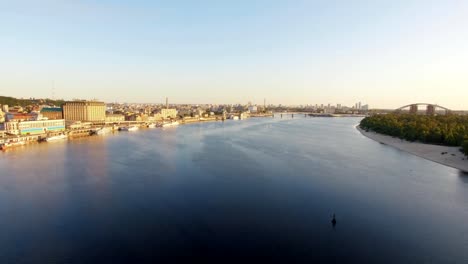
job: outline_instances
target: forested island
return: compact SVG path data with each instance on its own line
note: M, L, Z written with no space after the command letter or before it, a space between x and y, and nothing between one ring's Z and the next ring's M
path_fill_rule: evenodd
M432 116L408 114L401 114L394 113L382 115L374 115L364 118L360 123L360 127L366 131L370 130L379 133L396 137L410 141L417 141L425 143L450 146L461 146L463 152L468 156L468 116L454 115L444 115Z

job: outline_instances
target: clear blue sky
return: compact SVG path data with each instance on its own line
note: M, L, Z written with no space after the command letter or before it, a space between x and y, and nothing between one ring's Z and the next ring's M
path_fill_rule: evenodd
M167 95L173 103L263 103L263 98L272 103L293 104L338 103L351 105L358 101L381 107L396 107L413 102L437 103L455 109L468 109L468 1L457 0L319 1L242 0L230 1L179 1L41 0L0 0L0 94L19 97L52 97L52 86L55 82L55 98L96 98L107 101L162 102Z

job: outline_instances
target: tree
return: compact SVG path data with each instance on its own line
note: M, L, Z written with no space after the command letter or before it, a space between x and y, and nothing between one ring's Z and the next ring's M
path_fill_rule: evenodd
M465 139L462 144L462 150L464 154L468 156L468 139Z
M451 115L431 116L392 113L384 115L374 115L363 119L360 124L360 127L366 130L372 130L376 132L412 141L418 141L426 143L439 144L453 146L461 146L468 138L468 116Z

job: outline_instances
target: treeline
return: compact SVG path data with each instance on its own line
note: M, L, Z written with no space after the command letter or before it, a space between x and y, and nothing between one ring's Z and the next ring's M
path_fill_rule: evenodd
M464 153L468 155L468 116L454 115L446 115L432 116L405 114L392 114L382 115L374 115L363 119L360 124L361 129L376 131L375 132L392 136L412 141L419 141L425 143L454 146L462 146Z
M15 106L20 106L24 107L30 105L42 104L60 106L66 101L62 100L42 99L19 99L12 97L0 96L0 104L2 105Z

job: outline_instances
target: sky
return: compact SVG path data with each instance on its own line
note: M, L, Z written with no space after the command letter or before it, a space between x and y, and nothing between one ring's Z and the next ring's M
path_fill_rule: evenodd
M395 108L411 103L435 103L453 109L468 109L468 0L390 0L386 1L342 0L315 1L311 0L241 0L232 1L184 0L159 1L143 0L0 0L0 95L29 98L97 99L109 102L161 103L167 96L172 103L264 103L289 105L312 104L332 104L353 105L358 101L376 108Z

